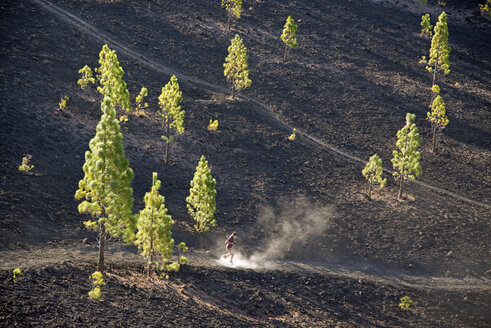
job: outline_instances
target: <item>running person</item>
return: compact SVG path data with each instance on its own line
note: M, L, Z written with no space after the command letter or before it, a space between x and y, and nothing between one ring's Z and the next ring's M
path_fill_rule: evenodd
M223 255L224 258L228 258L226 257L230 256L230 263L233 263L234 251L233 253L232 248L235 243L235 238L237 238L237 234L238 233L234 232L228 238L225 242L226 246L227 254Z

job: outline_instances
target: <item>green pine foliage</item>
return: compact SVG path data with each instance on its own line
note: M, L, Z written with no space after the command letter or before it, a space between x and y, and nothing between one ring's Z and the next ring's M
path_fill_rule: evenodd
M442 12L434 29L434 34L432 39L431 46L429 54L429 59L426 67L428 71L433 72L433 81L432 85L434 85L436 81L437 70L439 69L446 74L450 73L450 67L449 56L451 49L448 42L448 37L447 16L445 12Z
M147 102L144 102L144 98L148 96L148 89L144 87L142 87L139 94L136 96L135 101L136 106L135 110L138 116L144 116L146 115L145 110L149 106Z
M431 111L427 113L427 119L431 122L432 126L433 137L432 142L432 151L434 152L436 151L437 135L438 130L442 130L448 125L449 121L446 115L445 104L442 97L438 94L431 105Z
M231 40L231 44L228 48L228 55L225 60L224 67L224 75L231 84L232 94L232 99L236 98L235 97L235 91L244 89L250 86L253 82L249 79L248 60L247 50L243 43L242 39L237 35Z
M161 186L161 182L157 178L157 173L153 171L152 185L151 190L145 194L144 198L145 208L141 210L138 216L137 227L137 231L135 243L138 247L142 256L149 256L150 260L148 264L160 267L172 257L173 253L172 249L174 245L174 241L171 235L171 231L173 223L171 216L167 214L164 197L159 194L159 190Z
M17 268L14 269L12 275L13 283L16 284L17 282L18 277L23 274L21 269L17 267Z
M392 161L395 171L393 174L395 178L399 180L399 192L398 199L402 198L402 191L403 181L409 179L414 180L417 176L421 176L422 172L420 161L421 157L419 151L416 151L420 145L421 141L415 122L415 115L407 112L406 119L406 124L402 129L397 132L397 138L396 147L399 149L393 151L393 157Z
M19 171L22 172L28 172L34 168L34 165L31 164L32 155L28 154L22 158L22 163L18 168Z
M93 219L85 222L87 228L99 229L99 252L98 271L104 272L104 250L106 233L116 237L122 236L126 242L132 243L134 239L135 223L135 218L132 213L133 203L133 190L130 184L134 176L124 152L119 123L116 117L116 113L110 97L106 96L101 105L103 114L96 128L96 134L89 144L90 149L85 154L85 164L83 165L84 177L79 183L75 196L76 200L83 200L78 207L79 212L92 215Z
M105 281L103 280L103 276L102 272L98 271L96 271L89 277L92 281L92 283L94 287L91 291L88 292L89 297L94 300L100 300L101 296L101 286L105 284Z
M430 19L430 15L428 14L426 14L422 16L422 20L420 24L421 26L421 30L420 35L423 36L431 37L432 35L432 31L433 27L431 24Z
M110 97L112 102L115 107L122 109L130 113L132 109L129 93L127 89L126 83L123 79L124 72L119 63L116 53L105 44L99 54L99 62L100 66L97 72L101 86L96 89L104 96Z
M90 85L95 83L95 78L93 77L93 73L91 68L87 65L85 65L85 66L77 72L81 75L79 80L77 82L78 85L80 85L81 89L84 89Z
M284 57L283 60L286 61L287 53L288 48L298 48L298 43L296 38L296 34L298 27L295 23L291 16L288 16L282 32L281 38L285 45Z
M411 306L413 302L409 296L405 296L400 299L399 307L403 310L407 311L411 309Z
M163 119L163 127L166 134L161 137L166 143L165 162L167 165L168 161L170 144L174 138L174 134L182 134L184 131L184 119L185 111L181 109L180 103L182 102L182 93L179 89L178 80L174 74L164 88L162 88L162 92L158 99L161 111L159 113Z
M216 224L214 217L216 210L216 192L215 187L216 183L215 179L211 176L211 173L208 167L208 163L203 155L199 162L193 179L190 184L191 186L189 196L186 198L188 211L190 215L196 222L195 229L200 232L205 232L209 231L210 226L215 226Z
M382 161L380 157L376 154L370 158L365 167L362 171L363 176L365 177L368 182L369 188L368 194L368 198L371 199L372 191L372 185L379 184L381 190L385 186L387 179L382 178L383 172Z
M228 15L227 30L230 30L231 18L234 17L239 20L242 10L242 0L222 0L221 5L226 10Z

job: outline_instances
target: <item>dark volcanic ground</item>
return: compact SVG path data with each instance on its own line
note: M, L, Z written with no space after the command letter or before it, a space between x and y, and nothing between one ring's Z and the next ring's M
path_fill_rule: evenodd
M125 326L338 326L435 327L486 326L491 325L489 284L490 164L491 45L490 23L480 16L476 4L448 1L451 74L438 77L450 122L440 138L440 148L436 154L430 152L431 130L425 119L430 96L431 75L417 61L428 53L430 40L418 36L422 6L403 2L397 7L363 1L245 1L243 16L226 32L226 17L216 1L81 1L8 0L1 3L0 120L0 250L3 259L1 321L7 326ZM116 256L101 305L87 300L88 278L96 257L93 249L84 252L83 237L93 246L96 236L84 229L73 195L82 173L83 157L100 116L100 98L95 89L81 91L76 83L78 70L86 64L96 68L99 50L104 42L117 51L133 99L142 85L148 87L150 107L148 117L131 116L122 126L125 150L134 171L135 212L142 208L142 196L150 188L151 172L158 171L168 210L175 220L174 237L194 249L219 254L216 247L231 229L239 231L242 253L249 255L267 250L268 259L320 263L328 268L335 264L355 273L351 276L334 276L328 272L252 270L201 266L199 259L168 283L139 276L140 262L120 264L125 255ZM415 113L422 140L423 182L404 185L404 201L397 201L397 186L388 173L388 186L368 202L361 170L370 156L377 152L388 170L397 130L403 127L406 112ZM206 155L217 183L218 225L209 236L195 236L184 202L200 154ZM186 130L171 147L171 165L163 165L163 147L157 101L161 89L175 72L183 92ZM239 33L248 49L252 87L234 101L229 98L222 66L231 37ZM431 281L431 276L470 280L469 289L450 290L442 284L409 287L384 281L358 280L357 271L411 274ZM282 61L281 29L288 14L297 20L300 49L290 52L287 62ZM23 155L32 154L35 167L28 175L17 171ZM400 297L408 294L415 302L413 311L406 313L397 307ZM26 271L15 287L11 282L10 274L15 265ZM66 112L56 111L60 97L70 96ZM209 119L219 119L219 132L206 131ZM441 9L433 5L428 8L434 24ZM295 142L287 140L293 127L300 131ZM80 248L85 255L80 260L69 255ZM97 317L100 313L112 314L114 321ZM280 239L279 252L270 245Z

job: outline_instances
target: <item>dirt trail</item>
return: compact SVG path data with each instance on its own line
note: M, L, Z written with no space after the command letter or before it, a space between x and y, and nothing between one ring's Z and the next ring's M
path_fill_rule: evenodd
M246 260L236 267L222 264L217 257L209 252L199 250L190 252L187 256L193 266L214 268L221 267L231 267L237 270L247 270L252 269L264 272L277 270L285 272L318 273L337 277L359 279L376 283L420 289L430 289L452 291L491 291L491 278L472 276L460 277L450 277L421 275L384 268L377 268L372 265L357 263L343 264L343 265L328 263L304 263L296 261L285 261L275 260L267 261L258 266L255 262L248 266ZM11 270L16 267L29 268L35 268L65 263L92 263L95 267L98 252L97 245L77 244L56 246L56 245L33 247L28 249L2 252L2 262L0 262L0 270ZM128 265L145 265L145 260L132 248L118 242L108 244L106 251L108 265L118 267Z
M220 93L229 94L229 89L219 85L210 83L206 81L178 71L171 67L156 62L116 41L90 24L78 17L46 0L31 0L36 4L54 14L67 23L73 25L86 34L95 38L104 43L106 43L128 56L157 71L169 75L175 74L179 76L179 80L187 83L201 86L210 91ZM352 155L339 149L336 147L297 129L297 133L310 141L347 159L356 164L365 165L366 160ZM468 203L486 208L491 210L491 205L486 203L471 199L439 187L434 186L427 182L419 180L411 181L411 182L424 187L447 195L451 197ZM257 108L265 112L272 117L279 126L289 131L293 130L293 127L284 122L274 113L270 109L267 105L256 98L248 96L242 95L241 98L255 104ZM392 174L392 170L384 169L387 173Z

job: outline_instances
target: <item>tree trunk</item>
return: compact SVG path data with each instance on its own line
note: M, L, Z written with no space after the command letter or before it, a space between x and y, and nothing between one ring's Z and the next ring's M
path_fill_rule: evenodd
M235 89L233 85L231 89L232 89L232 99L235 99Z
M227 30L228 31L230 31L231 19L231 14L232 16L231 10L229 10L228 15Z
M169 151L170 145L170 139L169 141L170 135L170 122L167 121L166 128L166 133L167 137L166 144L165 161L165 164L168 164Z
M436 141L437 137L436 133L437 131L436 127L436 123L433 123L433 130L432 128L433 132L432 145L432 152L436 153Z
M436 78L437 66L438 68L437 63L435 63L434 73L433 75L433 79L432 86L435 84Z
M101 222L99 227L100 231L99 232L99 255L98 262L97 271L100 271L102 274L104 271L104 257L105 239L106 235L105 230L105 226L104 222ZM104 208L103 210L103 216L104 214Z
M400 176L400 181L399 190L398 199L402 199L402 193L403 179L403 175Z
M285 43L285 45L284 56L283 61L286 62L287 53L288 47Z
M369 183L368 198L370 200L371 200L371 196L372 190L371 191L372 187L372 185L369 181L368 185Z

